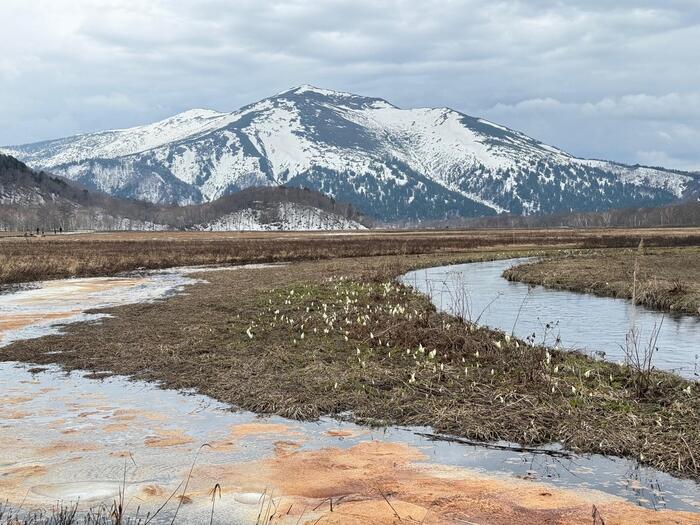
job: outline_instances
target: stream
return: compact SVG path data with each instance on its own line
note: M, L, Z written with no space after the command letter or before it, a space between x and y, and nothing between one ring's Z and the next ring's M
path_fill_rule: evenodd
M659 329L653 363L658 368L671 371L690 379L700 379L700 318L687 315L669 314L634 305L628 300L547 288L509 281L501 276L507 268L534 260L522 258L437 267L411 272L402 277L402 282L429 296L438 309L460 316L467 320L512 334L522 339L530 339L537 343L583 352L615 362L624 362L626 335L634 322L639 332L641 345L646 345L655 327Z
M121 377L93 379L81 372L66 373L56 366L37 368L25 363L0 362L0 500L30 508L79 501L83 507L112 502L123 491L130 508L153 512L188 479L188 497L178 514L185 523L209 522L212 488L219 482L225 490L216 503L216 523L255 523L262 504L276 495L270 487L295 485L287 491L296 494L315 481L315 471L299 468L300 457L317 458L330 453L345 468L366 468L368 478L374 475L375 461L362 462L350 455L392 445L394 453L409 455L412 470L439 469L439 479L458 477L496 483L542 483L557 488L591 492L593 498L613 496L647 508L700 512L700 487L695 482L678 479L630 460L597 455L549 454L545 451L565 452L555 446L524 452L483 445L468 445L431 439L431 429L394 427L375 429L324 417L316 422L300 422L239 411L205 396L166 389ZM161 301L202 281L201 268L149 272L136 276L48 281L0 295L0 345L57 332L66 324L85 321L98 322L109 313L85 313L89 310L133 303ZM488 275L500 280L500 271L514 261L464 266L460 275L472 277L492 293L499 291L501 284L485 283ZM459 266L418 272L403 279L427 291L439 289L429 283L449 283ZM169 523L177 504L175 497L153 523ZM686 370L687 358L676 355L669 366ZM522 301L521 289L506 282L514 300ZM526 332L533 319L522 315L518 325ZM687 320L679 322L696 333L700 325ZM496 323L498 318L489 311L483 322ZM245 271L245 267L231 267L225 271ZM568 324L560 319L561 331ZM475 303L479 292L473 289Z

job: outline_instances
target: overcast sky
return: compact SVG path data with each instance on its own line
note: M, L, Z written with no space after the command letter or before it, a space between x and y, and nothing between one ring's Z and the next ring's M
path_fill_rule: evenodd
M331 0L0 0L0 144L16 144L98 130L148 123L198 106L227 112L293 86L304 84L382 97L401 107L446 106L498 122L581 156L700 170L700 1L696 0Z

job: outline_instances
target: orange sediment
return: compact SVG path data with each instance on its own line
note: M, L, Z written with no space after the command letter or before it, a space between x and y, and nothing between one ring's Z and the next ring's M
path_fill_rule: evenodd
M231 466L205 466L195 469L195 478L202 480L216 480L222 487L239 492L265 492L279 495L278 520L294 518L291 522L296 522L305 507L310 524L323 517L322 523L347 524L367 524L421 523L428 524L486 523L498 524L527 523L591 524L594 504L607 524L624 523L663 523L700 524L700 514L647 510L612 496L595 491L558 489L545 484L517 479L484 475L466 470L423 463L423 456L417 449L401 444L373 441L361 443L348 449L328 448L320 450L292 452L256 462ZM332 513L329 506L332 498L334 502Z
M144 440L144 445L151 448L157 448L170 447L184 445L193 443L193 439L180 430L157 430L154 435L147 436Z

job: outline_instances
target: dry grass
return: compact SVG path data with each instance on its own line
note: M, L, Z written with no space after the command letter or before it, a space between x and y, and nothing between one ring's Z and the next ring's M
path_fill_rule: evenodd
M697 246L680 249L643 249L641 253L634 249L599 251L553 258L509 269L503 274L506 278L531 284L538 284L550 287L592 293L600 295L632 299L634 294L636 303L663 310L700 315L700 250Z
M139 268L153 269L187 265L224 264L312 260L336 258L462 251L466 249L523 245L535 246L602 247L636 246L641 235L645 237L647 245L672 246L700 245L700 228L683 229L631 230L482 230L460 231L376 231L337 234L321 233L201 233L175 232L153 233L104 233L39 237L35 238L9 237L0 238L0 285L4 284L65 277L110 275Z
M0 350L0 358L127 375L161 383L164 387L192 389L244 409L302 419L352 412L354 420L372 424L431 425L436 431L479 440L508 440L530 445L559 441L572 450L628 456L667 471L700 479L697 461L700 456L700 397L697 386L667 373L653 372L653 387L640 397L629 368L592 360L585 356L533 347L495 331L475 327L439 312L424 298L393 282L392 277L413 268L460 261L531 254L532 250L410 256L393 256L304 262L284 267L205 274L210 284L190 288L188 293L161 303L126 306L111 310L116 316L96 325L74 325L63 335L16 343Z

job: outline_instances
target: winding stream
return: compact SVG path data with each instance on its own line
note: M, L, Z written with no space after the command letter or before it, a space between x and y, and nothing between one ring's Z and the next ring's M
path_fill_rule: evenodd
M342 477L353 475L372 480L388 475L378 469L389 456L388 471L393 476L395 461L404 461L412 474L407 483L417 491L425 480L476 480L481 485L511 486L514 495L536 485L591 491L591 501L622 498L642 507L700 512L700 487L692 481L680 480L628 460L594 455L551 455L437 441L425 436L432 431L427 428L403 428L371 429L328 418L309 423L274 417L262 419L249 412L232 412L229 407L207 397L174 391L120 377L97 380L76 372L65 374L57 366L36 370L25 364L0 362L0 499L28 508L78 501L85 506L114 500L123 484L130 507L154 511L183 483L195 457L197 462L187 492L190 498L178 513L185 523L209 522L212 487L219 483L225 488L217 504L215 523L255 523L263 501L288 491L291 524L314 505L296 495L303 493L323 493L322 488L334 485L323 465L343 465ZM0 344L56 332L66 323L99 319L107 314L86 314L85 310L138 302L162 300L202 280L191 276L192 268L125 277L52 281L0 296ZM169 523L177 503L175 498L154 522ZM428 270L430 280L444 278L449 270ZM491 266L489 275L496 275L509 262ZM420 286L418 275L405 277ZM546 497L546 488L536 492Z
M523 339L532 338L535 342L570 349L577 349L616 362L624 362L626 334L634 322L640 334L641 343L646 344L654 327L660 327L653 364L658 368L675 372L689 379L700 379L700 318L686 315L672 315L633 305L627 300L545 288L506 280L500 275L509 267L527 262L533 259L511 259L438 267L411 272L401 277L403 282L428 295L437 308L489 327L499 329Z

